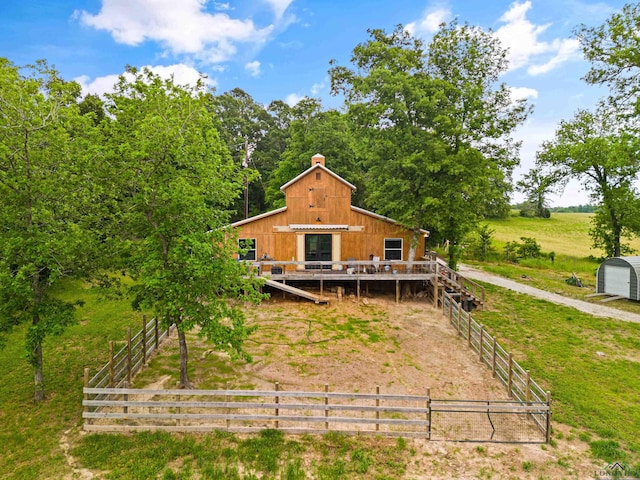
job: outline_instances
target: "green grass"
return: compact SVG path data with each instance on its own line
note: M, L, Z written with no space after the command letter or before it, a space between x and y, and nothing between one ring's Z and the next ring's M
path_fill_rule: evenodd
M533 378L540 382L542 387L552 391L554 420L592 432L600 438L614 440L637 462L640 457L640 409L637 404L640 390L640 325L599 318L487 284L488 308L484 311L473 312L476 320L484 324L515 357L524 368L530 370ZM605 357L597 356L597 351L604 352ZM600 455L599 450L593 452Z
M496 246L501 251L507 241L519 241L521 236L535 238L541 246L543 251L548 252L552 251L559 255L578 258L585 258L591 256L598 258L604 255L603 250L591 248L592 242L588 232L593 214L579 213L553 213L549 219L527 218L516 216L512 216L505 219L492 219L486 221L490 228L495 230L494 238ZM640 239L635 239L629 243L635 250L640 251Z
M93 373L106 362L108 355L108 340L126 338L126 330L129 325L135 330L141 328L141 314L131 310L127 301L104 300L99 291L86 288L79 282L70 282L65 283L64 290L59 291L59 296L68 300L85 300L85 305L77 310L78 323L70 327L60 336L47 339L44 344L44 377L47 400L38 404L33 401L33 371L26 361L24 351L24 327L17 328L9 335L7 346L0 350L0 423L0 443L3 447L3 453L0 457L0 477L16 479L60 478L69 470L59 442L67 430L77 429L81 423L81 403L84 367L90 367Z

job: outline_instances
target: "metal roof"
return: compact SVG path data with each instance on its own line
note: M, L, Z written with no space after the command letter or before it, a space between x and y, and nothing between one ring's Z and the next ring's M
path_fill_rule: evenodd
M348 230L349 226L347 225L320 224L290 224L289 228L293 230Z

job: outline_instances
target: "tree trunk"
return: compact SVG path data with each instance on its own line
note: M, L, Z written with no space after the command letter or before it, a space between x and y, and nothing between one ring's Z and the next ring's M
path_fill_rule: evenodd
M419 229L415 229L410 243L410 247L408 253L407 264L406 268L408 273L412 272L412 267L414 260L415 262L417 246L419 242L420 233L421 233ZM414 294L412 286L412 282L406 281L403 285L401 294L403 298L411 298Z
M190 389L191 386L188 375L188 352L187 348L186 335L184 331L180 328L180 324L177 323L178 336L180 349L180 383L179 387L185 389Z
M45 394L43 376L43 364L42 345L39 341L33 353L34 373L34 382L35 386L34 399L37 402L43 401L45 398Z

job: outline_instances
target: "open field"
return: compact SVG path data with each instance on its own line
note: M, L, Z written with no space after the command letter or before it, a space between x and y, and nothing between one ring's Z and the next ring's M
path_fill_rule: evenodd
M485 221L495 232L494 237L497 248L501 251L505 243L511 241L519 241L521 237L531 237L536 239L544 252L554 252L558 255L563 255L580 259L592 256L598 258L604 255L603 250L591 248L592 242L588 232L593 214L581 213L552 213L550 219L530 218L512 216L505 219L492 219ZM629 242L635 250L640 251L640 238Z

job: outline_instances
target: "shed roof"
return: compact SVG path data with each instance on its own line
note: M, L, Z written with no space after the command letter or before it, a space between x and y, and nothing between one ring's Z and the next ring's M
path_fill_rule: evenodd
M618 263L621 261L626 263L640 273L640 256L626 256L624 257L613 257L608 259L603 262L603 264L608 263Z

